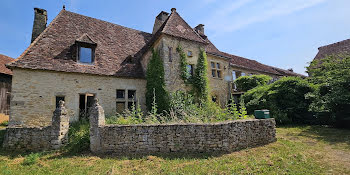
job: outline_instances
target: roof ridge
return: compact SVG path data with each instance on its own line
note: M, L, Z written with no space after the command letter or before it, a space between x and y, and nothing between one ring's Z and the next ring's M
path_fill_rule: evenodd
M344 43L342 42L350 41L350 39L347 39L340 41L326 45L322 46L317 49L320 49L325 48L338 45Z
M140 32L146 33L151 35L153 34L143 31L139 30L124 26L120 25L115 23L109 22L105 20L100 19L88 16L74 12L66 10L65 11L73 14L82 16L88 18L96 20L107 23L118 26L132 30L139 32Z

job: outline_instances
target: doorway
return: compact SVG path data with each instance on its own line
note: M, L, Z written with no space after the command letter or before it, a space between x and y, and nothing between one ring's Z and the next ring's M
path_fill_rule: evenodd
M85 93L87 94L79 94L79 120L84 119L88 119L89 115L90 108L91 108L94 102L94 100L95 94Z

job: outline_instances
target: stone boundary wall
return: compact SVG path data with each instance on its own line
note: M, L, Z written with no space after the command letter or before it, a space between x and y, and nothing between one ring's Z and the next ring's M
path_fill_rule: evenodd
M64 102L60 100L60 105L53 113L52 122L52 126L42 127L8 127L6 130L5 139L3 145L4 149L17 150L30 150L35 151L44 150L57 149L67 143L68 136L69 122L69 118L67 115L67 111L64 106Z
M157 153L180 152L229 152L244 148L267 144L276 141L275 134L275 119L265 119L239 120L220 123L204 124L173 124L151 125L105 125L104 113L101 106L96 102L92 109L90 117L90 148L93 153L108 153L112 152L122 154L138 154Z

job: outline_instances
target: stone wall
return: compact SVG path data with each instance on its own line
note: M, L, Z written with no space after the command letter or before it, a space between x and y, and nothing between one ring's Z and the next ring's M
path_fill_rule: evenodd
M18 126L24 127L35 126L35 127L39 126L43 127L51 125L52 110L53 112L56 107L56 96L64 96L67 110L71 121L77 121L79 117L79 95L88 93L93 94L100 99L100 103L103 107L107 115L114 115L116 111L116 89L136 90L136 102L140 104L142 109L145 110L145 92L146 80L142 79L134 79L120 78L112 76L104 76L85 74L35 70L18 69L14 69L13 74L11 100L10 117L9 126L13 127Z
M94 112L91 112L90 119L90 148L93 153L106 153L113 152L121 154L138 154L157 153L180 152L228 152L244 148L267 144L276 141L275 134L275 119L253 120L241 120L209 124L175 124L153 125L129 125L125 126L119 125L105 125L104 120L104 115L102 107L97 104L93 107Z
M66 144L68 140L69 118L67 115L67 111L64 106L64 102L60 100L60 105L54 112L52 119L52 125L45 127L8 127L6 130L5 140L4 141L3 146L5 149L28 150L36 151L41 150L57 149Z

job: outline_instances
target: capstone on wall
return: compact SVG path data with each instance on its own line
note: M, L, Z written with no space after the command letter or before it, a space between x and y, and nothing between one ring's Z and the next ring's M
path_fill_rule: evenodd
M54 111L56 107L56 96L64 96L67 110L70 117L70 121L76 121L79 117L79 94L93 94L100 99L100 103L104 108L107 115L114 115L116 111L116 89L136 90L136 101L140 104L142 109L145 109L145 99L144 99L146 80L142 79L128 79L109 76L102 76L86 74L60 72L22 69L14 69L13 72L11 103L9 126L49 126L51 122L52 111Z

